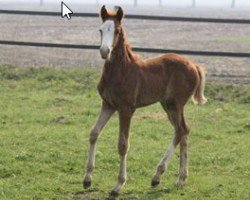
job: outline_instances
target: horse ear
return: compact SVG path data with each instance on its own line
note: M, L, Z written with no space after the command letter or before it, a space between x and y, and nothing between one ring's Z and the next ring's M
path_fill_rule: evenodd
M116 19L121 23L122 18L124 17L124 13L122 8L119 6L117 7L116 8L117 12L116 13Z
M100 12L100 15L103 22L106 20L107 20L108 16L109 16L107 11L105 5L103 5Z

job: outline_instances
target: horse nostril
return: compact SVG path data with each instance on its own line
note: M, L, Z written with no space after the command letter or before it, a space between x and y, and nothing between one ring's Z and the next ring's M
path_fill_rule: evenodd
M102 48L101 46L100 51L102 58L106 59L107 58L109 53L110 53L110 49L106 46L103 47Z
M109 50L108 46L104 46L100 48L102 49L101 50L105 52L109 52Z

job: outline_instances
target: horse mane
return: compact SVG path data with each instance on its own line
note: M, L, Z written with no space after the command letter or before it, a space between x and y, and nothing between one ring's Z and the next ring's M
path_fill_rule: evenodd
M131 61L135 61L142 60L141 56L138 54L134 53L134 52L131 47L129 43L126 43L125 46L125 48Z
M125 32L123 30L122 33L122 39L121 41L123 42L124 48L127 53L128 57L130 61L135 62L139 60L143 60L142 59L140 55L135 53L132 49L130 43L127 41Z

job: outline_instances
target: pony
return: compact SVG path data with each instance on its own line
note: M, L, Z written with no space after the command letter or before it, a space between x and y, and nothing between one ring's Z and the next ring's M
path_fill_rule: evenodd
M180 159L179 176L177 185L181 187L185 184L188 173L188 154L187 156L189 129L184 117L184 107L191 96L195 104L204 104L207 100L204 95L205 79L205 70L192 62L188 58L172 53L161 55L157 57L144 60L133 52L126 39L124 31L121 24L124 14L122 7L116 7L115 10L107 10L105 6L102 6L100 13L102 24L100 28L101 40L100 54L105 61L101 77L98 86L98 90L102 100L102 106L98 120L90 132L89 143L89 152L83 184L85 189L90 188L92 179L91 176L94 168L95 158L95 146L101 131L113 114L117 111L119 118L119 134L118 149L120 160L119 172L117 182L110 194L117 195L125 183L127 175L126 172L127 154L129 146L129 131L131 119L136 109L142 107L158 102L160 103L174 128L174 135L169 148L161 160L153 177L151 183L153 187L160 183L160 178L169 163L170 158L178 144L180 145Z

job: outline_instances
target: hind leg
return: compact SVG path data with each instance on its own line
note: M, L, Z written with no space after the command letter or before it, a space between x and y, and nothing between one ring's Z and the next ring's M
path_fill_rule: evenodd
M166 169L171 157L173 154L176 147L182 140L182 139L186 134L186 126L183 115L183 106L172 99L170 99L165 102L162 102L162 105L165 111L167 112L169 119L175 130L173 139L166 153L158 165L157 170L152 180L151 185L154 186L158 185L160 182L160 178ZM181 159L182 166L186 166L185 163L185 159ZM181 148L181 153L182 151L184 156L186 151L184 148L183 148ZM182 167L182 169L187 169L184 167ZM185 142L184 140L183 145Z
M181 116L181 129L180 146L180 159L179 174L179 178L176 185L179 187L181 187L185 184L188 174L188 143L189 129L185 121L183 110L182 109Z
M187 154L188 146L188 134L187 134L183 136L180 142L180 163L179 174L179 178L177 182L177 186L180 187L181 187L185 184L187 176L188 176L188 152Z
M165 172L166 169L172 155L173 154L176 147L175 143L176 139L175 137L174 137L166 153L158 165L157 168L156 172L152 179L151 184L152 188L153 187L157 186L160 182L161 175Z

